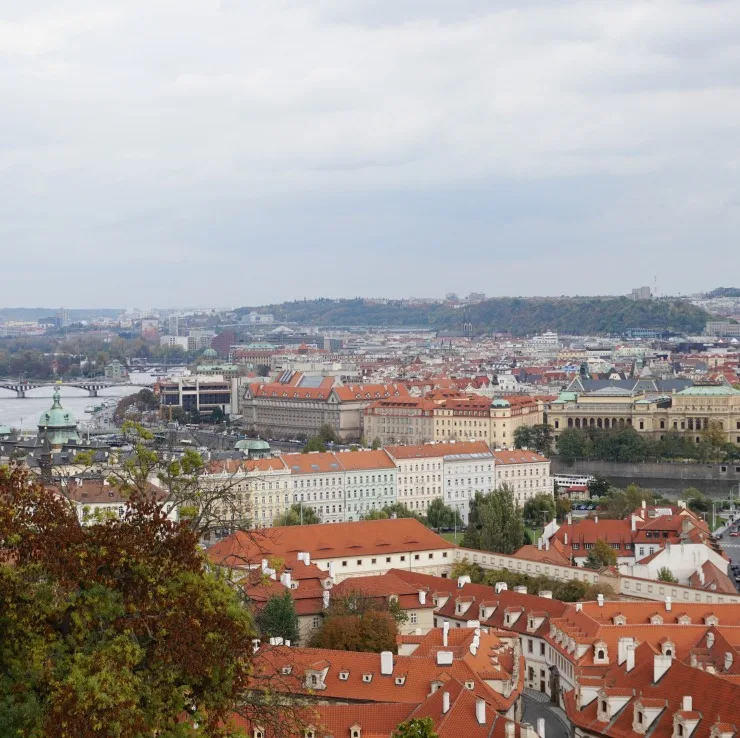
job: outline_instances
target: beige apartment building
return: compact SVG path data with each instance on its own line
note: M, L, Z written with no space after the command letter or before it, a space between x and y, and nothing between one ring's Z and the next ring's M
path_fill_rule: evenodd
M497 398L493 400L475 395L463 399L453 398L440 403L434 411L435 432L434 441L467 440L484 440L492 447L505 449L514 447L514 431L522 425L536 425L544 422L544 403L541 399L527 396L516 396Z
M365 408L363 420L365 438L369 444L377 438L382 445L395 444L422 444L434 439L435 418L434 413L437 403L429 399L413 397L392 397L379 400Z
M541 494L553 495L554 485L551 473L551 463L549 458L532 451L523 450L499 450L493 452L495 487L500 487L505 484L510 487L519 506L523 506L529 499Z
M294 381L246 385L240 408L245 423L253 432L263 436L285 438L315 435L323 424L329 425L344 440L359 440L363 432L363 411L370 405L380 399L408 397L408 392L404 384L363 384L334 385L334 380L330 378L321 381L320 386L308 386Z
M726 384L714 385L695 385L679 391L653 398L648 397L644 394L634 394L619 388L607 388L590 393L562 393L559 399L551 404L548 410L548 422L558 434L569 428L587 428L610 429L632 427L639 432L648 433L657 437L669 431L676 431L689 434L698 443L701 439L701 431L716 423L726 434L728 442L740 445L740 392Z

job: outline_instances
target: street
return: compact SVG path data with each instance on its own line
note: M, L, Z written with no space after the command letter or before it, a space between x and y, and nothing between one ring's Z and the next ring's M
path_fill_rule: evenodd
M570 724L564 712L550 702L547 696L535 690L525 689L523 700L524 706L522 719L536 728L537 724L537 719L541 717L545 719L545 732L546 738L569 738L571 733Z

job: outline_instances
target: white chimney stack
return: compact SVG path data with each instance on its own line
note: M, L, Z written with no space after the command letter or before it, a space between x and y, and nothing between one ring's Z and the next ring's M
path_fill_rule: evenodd
M604 595L600 592L597 596L598 606L603 608L604 604Z
M725 671L729 671L732 666L734 659L732 652L726 652L724 658L724 667Z
M479 725L486 725L486 704L484 699L478 698L476 701L476 719Z
M545 738L545 719L541 717L537 719L537 733L540 738Z
M252 640L252 647L253 653L257 653L259 649L260 645L260 640L256 638Z
M631 530L633 533L637 531L637 516L633 514L631 516Z
M505 738L515 738L515 723L509 721L505 722Z
M569 512L567 515L567 523L568 525L572 525L572 513Z
M595 514L594 519L595 524L598 524L599 520L598 515L596 515Z
M390 651L384 651L380 653L381 671L381 675L392 675L393 671L393 653Z
M422 590L418 591L419 603L422 605L426 604L426 591Z
M549 551L550 545L550 540L548 537L545 542L545 550L548 551Z
M538 550L542 551L543 549L543 539L540 535L540 537L537 544L538 546Z
M635 648L634 644L628 644L626 650L626 669L629 673L634 669L635 665Z
M495 590L496 594L498 594L503 591L507 591L508 590L508 586L506 582L496 582L495 585Z
M450 696L448 692L443 692L442 700L443 702L442 706L442 710L443 714L447 714L450 709Z
M564 535L564 545L568 546L568 535L566 532Z
M307 566L310 565L311 561L310 553L306 552L304 562Z
M444 620L443 627L443 646L447 648L448 642L449 621L448 620Z
M329 607L330 599L330 593L328 590L324 590L322 593L323 604L323 608L326 609Z
M692 700L692 696L683 696L682 701L682 711L689 712L693 711Z
M657 683L663 675L667 672L671 665L673 657L660 654L654 654L654 667L653 682Z
M672 600L670 596L665 597L665 607L666 611L671 611L672 607Z
M289 589L291 588L291 576L290 572L282 572L280 579L282 585Z
M330 561L328 565L328 573L330 578L334 579L335 575L335 566L333 561Z

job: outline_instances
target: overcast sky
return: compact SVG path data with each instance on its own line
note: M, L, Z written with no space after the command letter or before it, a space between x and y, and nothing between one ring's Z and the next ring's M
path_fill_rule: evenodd
M740 286L740 2L736 0L215 0L0 0L0 305L88 307L259 304L308 296L424 296L481 291L491 295L623 293L656 277L659 293L693 292L723 284Z

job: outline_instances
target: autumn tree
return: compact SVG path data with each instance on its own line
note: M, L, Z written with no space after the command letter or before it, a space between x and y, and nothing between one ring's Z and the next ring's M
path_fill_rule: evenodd
M312 637L310 643L310 647L352 651L369 652L396 651L396 638L398 634L398 625L390 613L372 609L361 615L341 615L325 618L323 625Z
M258 613L256 617L257 626L263 638L278 637L295 645L299 644L300 634L294 599L288 591L280 595L273 595Z
M125 515L83 527L65 499L35 483L18 467L0 467L0 630L4 646L0 650L0 735L63 738L97 738L101 736L182 738L232 735L224 723L236 708L267 722L276 715L262 706L250 714L245 693L249 680L254 630L251 615L227 582L207 569L198 547L198 534L188 523L170 521L161 505L151 497L132 492Z
M301 525L308 525L320 523L321 521L314 508L300 503L295 503L286 512L276 517L273 523L274 527Z
M481 583L484 578L484 571L480 565L474 562L471 562L467 557L454 563L451 569L450 576L453 580L457 580L459 577L466 576L470 577L472 583Z

